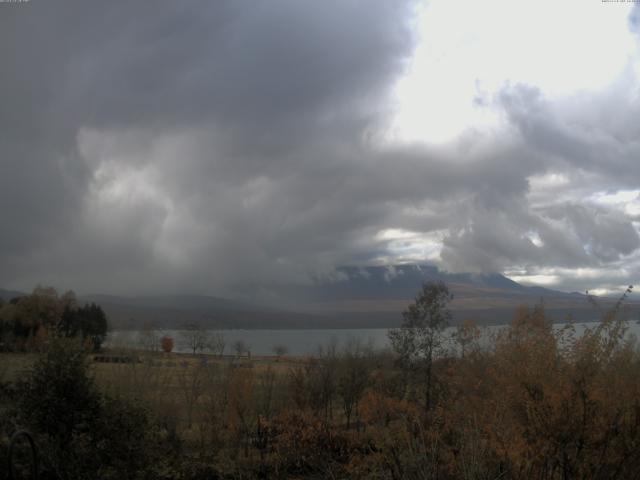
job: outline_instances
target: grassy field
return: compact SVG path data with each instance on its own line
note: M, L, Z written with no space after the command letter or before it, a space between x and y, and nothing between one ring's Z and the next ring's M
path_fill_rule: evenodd
M291 371L304 365L306 359L289 357L244 357L201 355L155 353L119 350L99 354L103 356L128 356L138 360L130 363L110 363L95 361L95 354L86 355L89 369L96 384L101 391L115 397L125 398L149 407L150 413L166 428L175 432L184 440L192 444L198 444L217 434L220 428L239 415L249 414L253 420L259 415L267 417L280 410L286 403L288 398L286 385ZM1 353L0 358L0 381L13 381L23 375L38 358L37 354Z
M0 353L0 382L11 382L16 380L34 363L38 356L37 354L17 353Z

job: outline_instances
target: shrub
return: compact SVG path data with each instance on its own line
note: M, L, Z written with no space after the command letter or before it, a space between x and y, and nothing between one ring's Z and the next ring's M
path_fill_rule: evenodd
M162 350L166 353L171 353L174 347L174 339L168 336L164 336L161 340L161 346Z
M150 462L150 449L148 440L151 426L145 409L123 400L111 398L100 393L88 373L85 354L78 341L56 337L27 374L25 379L17 383L17 406L21 421L36 433L45 463L55 476L63 479L104 478L139 478Z

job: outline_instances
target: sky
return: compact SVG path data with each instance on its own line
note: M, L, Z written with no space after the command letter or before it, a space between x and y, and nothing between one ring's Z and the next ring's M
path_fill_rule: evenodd
M83 293L192 293L222 295L266 294L277 285L306 284L317 278L331 278L338 266L429 263L451 272L500 272L519 282L570 291L619 292L640 278L640 4L594 0L456 0L375 0L165 1L29 0L0 4L0 287L27 290L40 283Z

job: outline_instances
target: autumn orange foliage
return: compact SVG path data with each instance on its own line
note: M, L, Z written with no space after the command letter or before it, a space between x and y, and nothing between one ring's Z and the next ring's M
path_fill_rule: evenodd
M315 478L401 480L502 479L506 480L627 479L640 478L640 351L619 314L620 305L584 331L569 322L561 328L554 326L541 305L518 307L510 324L489 335L469 320L456 327L449 351L433 356L430 399L425 405L425 377L421 362L401 362L398 354L371 351L358 344L342 350L330 345L315 357L268 365L239 359L186 362L172 373L183 395L164 396L153 406L155 417L168 420L158 425L160 439L165 439L175 456L165 456L178 467L164 478ZM45 346L49 337L44 329L29 340ZM162 340L164 351L171 351L169 339ZM172 371L158 367L157 373ZM144 372L157 371L151 365Z
M625 334L625 323L613 314L579 335L572 324L556 330L540 305L518 309L511 324L494 335L488 348L471 347L479 337L476 325L467 322L460 333L465 342L465 353L439 359L434 366L440 389L433 409L425 411L410 385L405 391L388 389L382 379L392 366L386 365L371 374L370 386L358 402L360 424L355 430L340 428L338 422L326 422L320 411L312 409L284 412L269 424L269 453L263 457L275 474L316 475L330 474L336 478L443 479L492 478L517 479L618 479L637 478L640 473L640 356L633 340Z
M160 341L163 352L167 353L171 353L173 350L174 346L174 342L173 338L167 336L163 336Z

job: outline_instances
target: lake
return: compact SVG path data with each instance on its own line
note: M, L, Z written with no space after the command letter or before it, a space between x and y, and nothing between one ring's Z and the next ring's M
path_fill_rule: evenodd
M242 341L249 349L252 355L273 355L273 348L277 345L282 345L286 347L289 355L301 356L317 354L320 347L336 345L339 350L352 341L357 341L364 345L370 346L377 350L382 350L390 347L387 335L388 329L376 328L366 329L255 329L247 330L239 329L219 330L211 331L223 334L226 345L225 354L233 354L233 344L238 341ZM146 337L150 334L137 331L111 331L104 346L112 348L125 347L139 348ZM154 332L154 344L159 345L159 339L165 335L173 338L175 342L174 352L185 353L190 352L184 330L159 330ZM505 326L489 326L482 327L484 339ZM629 323L629 333L640 337L640 325L634 321ZM576 333L580 334L588 326L594 327L596 323L575 323ZM455 328L449 328L444 332L448 338L454 332ZM556 329L562 328L566 324L555 324Z

